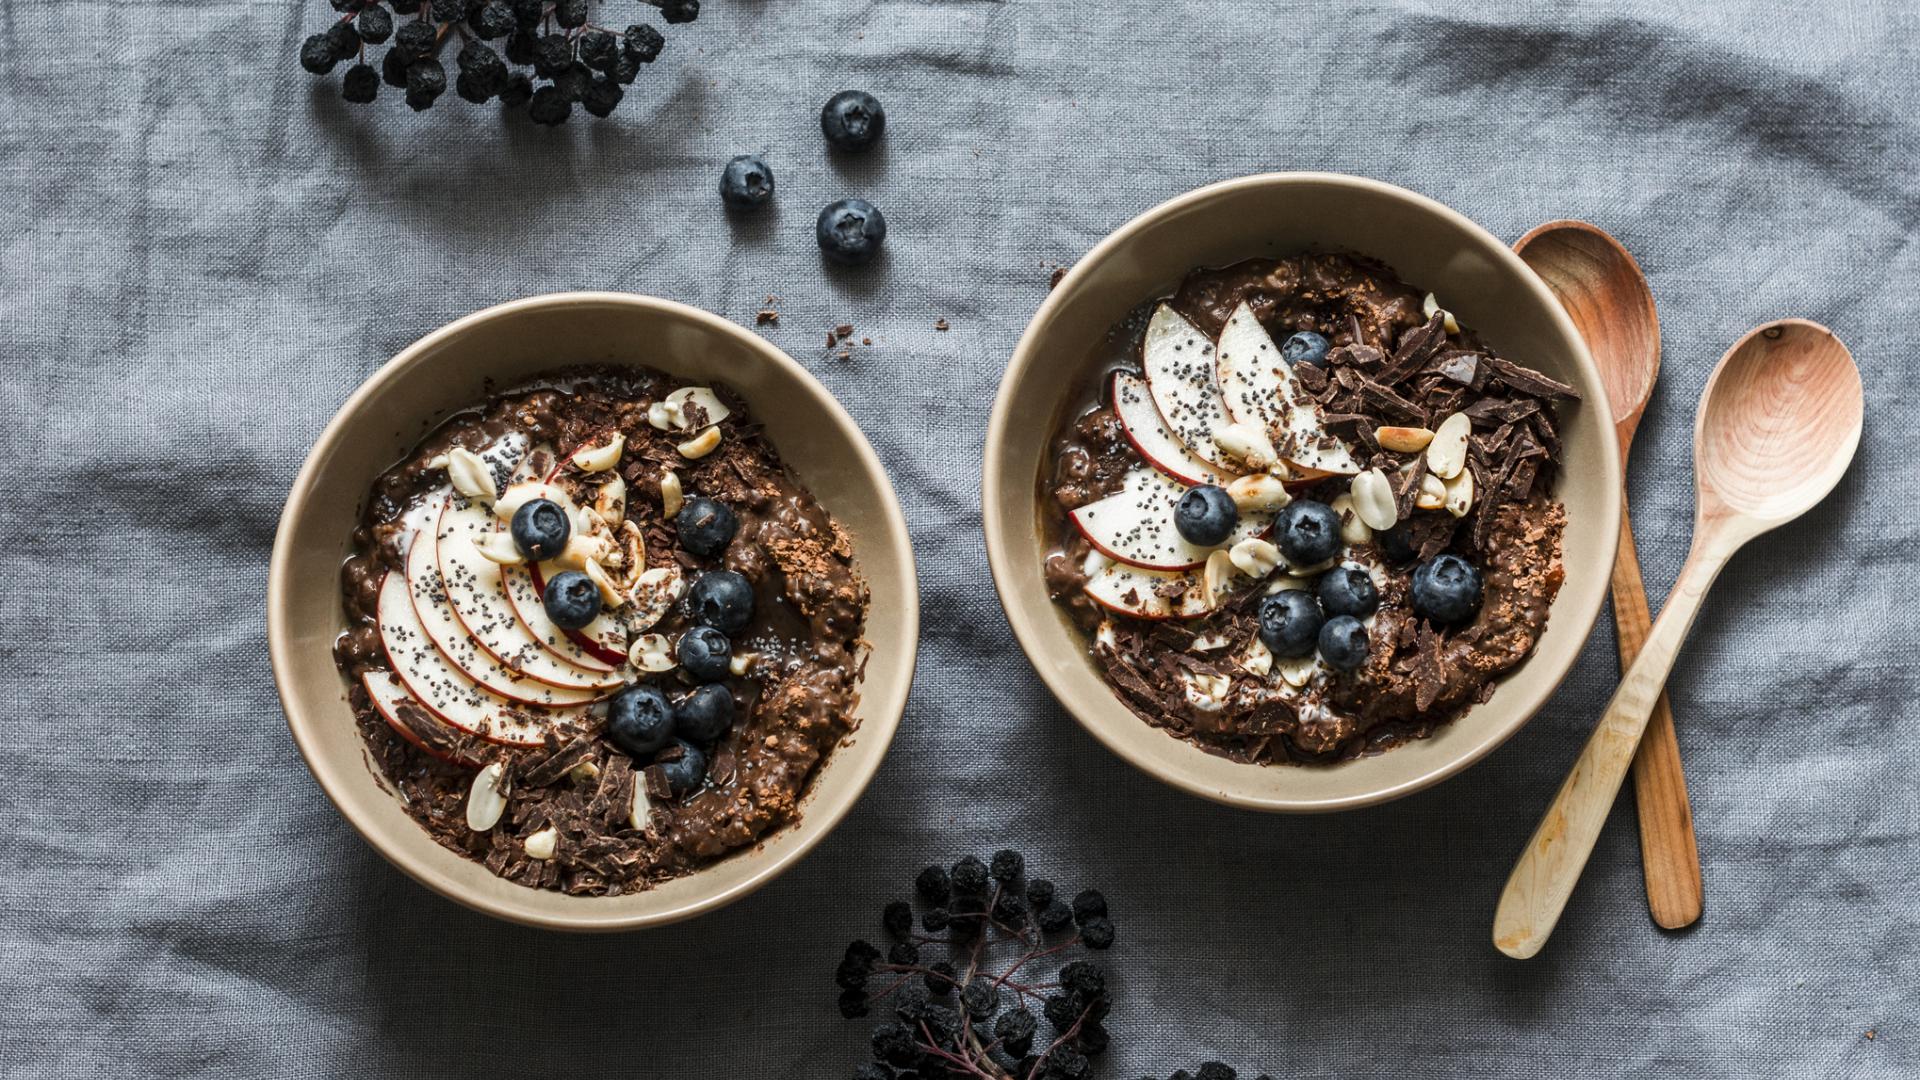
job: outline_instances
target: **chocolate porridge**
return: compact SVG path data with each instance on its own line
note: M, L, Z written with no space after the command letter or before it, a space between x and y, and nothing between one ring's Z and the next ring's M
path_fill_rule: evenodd
M1227 757L1265 763L1332 762L1426 736L1493 692L1497 679L1532 653L1564 575L1560 555L1565 513L1550 491L1561 450L1554 401L1578 397L1570 387L1499 355L1384 265L1358 256L1315 254L1194 271L1167 300L1147 304L1112 332L1097 396L1058 431L1044 488L1058 542L1045 563L1049 590L1086 633L1090 653L1117 695L1143 720Z
M722 389L680 385L650 371L584 369L496 396L441 427L375 482L342 577L348 627L335 649L371 763L405 808L441 844L522 885L584 895L626 894L696 870L794 821L814 772L853 727L869 592L854 568L849 538L790 473L739 402Z

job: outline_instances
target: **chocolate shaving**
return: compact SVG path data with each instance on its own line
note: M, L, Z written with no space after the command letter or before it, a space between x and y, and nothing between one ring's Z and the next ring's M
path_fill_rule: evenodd
M1376 368L1384 362L1384 355L1379 349L1363 344L1353 344L1333 349L1328 353L1327 360L1330 367Z
M1443 377L1468 388L1472 388L1480 371L1480 355L1469 351L1452 351L1440 355L1434 362L1431 369Z
M1540 401L1530 398L1506 399L1483 398L1460 410L1479 426L1492 426L1497 423L1509 423L1517 421L1540 411Z
M1390 416L1417 425L1424 425L1427 418L1425 411L1380 382L1360 376L1359 391L1363 397L1373 402Z
M578 763L586 759L593 752L593 740L583 737L576 739L552 753L544 760L530 766L522 775L522 782L528 787L546 787L557 781Z
M1292 370L1295 377L1308 392L1318 394L1328 387L1328 376L1323 369L1311 363L1303 362L1293 365Z
M1539 372L1497 357L1485 357L1485 363L1501 382L1523 393L1538 397L1563 397L1579 399L1581 395L1569 385L1550 378Z
M1437 311L1426 323L1403 334L1392 361L1379 376L1381 381L1390 385L1399 383L1422 369L1445 344L1444 314Z
M1421 712L1431 708L1445 684L1441 653L1442 640L1440 633L1429 623L1422 619L1420 623L1420 639L1416 663L1412 673L1416 698L1416 706Z
M1425 453L1412 456L1412 467L1402 474L1396 474L1394 481L1395 503L1400 520L1407 520L1412 517L1417 499L1428 467Z

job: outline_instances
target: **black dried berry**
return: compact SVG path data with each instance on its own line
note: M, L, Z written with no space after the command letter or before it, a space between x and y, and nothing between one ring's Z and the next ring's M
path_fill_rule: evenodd
M583 32L578 39L579 58L599 71L609 71L619 55L618 41L614 35L606 30L595 28Z
M512 108L524 107L534 94L530 78L524 74L513 74L508 80L498 95L503 105Z
M961 1005L975 1021L984 1020L992 1015L999 1007L999 989L988 980L977 978L968 984L961 992Z
M1036 912L1045 909L1055 897L1055 886L1050 880L1043 878L1033 878L1028 881L1025 888L1025 894L1029 907Z
M1080 932L1081 940L1089 949L1104 950L1112 946L1115 938L1113 923L1106 916L1097 916L1087 920L1081 924Z
M1065 903L1055 899L1037 913L1036 921L1043 931L1050 933L1062 931L1073 923L1072 909Z
M504 47L504 52L508 61L519 66L528 66L534 63L540 39L537 35L527 30L523 29L516 31L509 36Z
M473 30L480 38L490 40L512 34L520 24L512 7L503 0L491 0L480 7L471 22Z
M459 24L465 22L467 0L430 0L429 18L434 22Z
M344 99L349 102L363 104L376 100L381 76L369 65L362 63L349 68L343 79L342 92Z
M905 901L895 901L886 905L881 922L885 930L897 938L904 938L911 933L913 922L913 913L911 905Z
M529 116L534 122L548 126L556 126L567 121L571 111L571 103L566 94L550 86L542 86L533 93L529 103Z
M950 872L953 890L961 894L980 894L986 890L989 878L986 865L974 856L967 856L955 863Z
M890 1021L876 1027L871 1038L871 1046L875 1058L888 1064L904 1068L913 1066L919 1061L921 1054L913 1034L904 1024Z
M1082 1009L1069 995L1057 994L1046 997L1043 1006L1043 1013L1050 1024L1058 1031L1064 1032L1072 1027L1080 1018Z
M1110 1035L1102 1025L1091 1023L1083 1023L1074 1041L1077 1048L1089 1057L1097 1056L1103 1053L1110 1044Z
M406 70L408 66L407 58L397 47L387 51L382 60L381 74L383 82L390 86L404 88L406 84Z
M360 39L371 44L378 44L386 42L392 34L394 26L391 14L387 8L376 4L362 9L356 20L356 26Z
M661 0L658 4L664 20L671 25L691 22L697 19L700 9L699 0Z
M918 964L920 957L919 948L915 943L907 941L893 943L889 948L887 957L889 963L899 966L908 967Z
M303 41L299 56L300 65L310 73L317 75L329 74L340 59L325 35L311 35Z
M360 49L360 38L352 22L342 21L333 24L326 30L325 37L337 58L342 59L355 55Z
M920 871L915 880L915 887L918 894L929 903L938 904L945 904L951 895L950 879L946 869L936 865L929 865Z
M1017 931L1026 925L1028 914L1027 906L1016 892L1001 892L994 901L991 911L991 917L994 922L1009 930Z
M853 1019L869 1015L868 996L863 989L851 988L843 991L839 996L837 1004L842 1018Z
M583 107L593 116L603 118L608 117L624 97L624 90L618 82L602 76L592 79L581 99Z
M437 45L437 34L432 24L420 21L411 21L401 25L394 35L393 51L401 55L403 62L409 64L431 52Z
M1098 890L1088 889L1076 895L1072 902L1073 917L1075 922L1083 924L1092 917L1108 915L1107 903L1103 895Z
M1011 1055L1024 1055L1031 1048L1037 1028L1036 1018L1030 1010L1023 1007L1003 1012L995 1022L993 1030L994 1036Z
M989 872L993 880L1005 885L1011 885L1018 881L1024 872L1024 858L1020 853L1009 849L1003 849L992 856Z
M549 34L538 39L534 47L532 62L538 76L552 79L568 70L573 61L569 39L563 34Z
M938 933L947 929L951 922L951 916L949 910L943 907L932 907L922 914L922 926L929 933Z
M554 6L555 21L563 28L574 29L585 25L588 17L588 0L557 0Z
M923 977L923 982L930 993L937 997L943 997L950 993L957 984L957 972L953 965L946 961L938 961L929 966Z
M1196 1080L1236 1080L1237 1074L1234 1069L1221 1062L1211 1061L1201 1064L1196 1075Z
M922 987L914 984L906 984L897 991L894 1006L895 1017L910 1025L916 1025L925 1017L931 995Z
M416 61L408 66L405 98L408 105L416 111L424 111L445 91L447 84L445 69L436 58L427 57Z
M623 36L623 51L639 63L651 63L660 55L665 43L665 39L658 30L646 24L633 24L628 27Z
M1082 1080L1090 1074L1091 1065L1086 1056L1071 1046L1061 1046L1054 1049L1048 1060L1048 1068L1049 1076L1061 1080Z

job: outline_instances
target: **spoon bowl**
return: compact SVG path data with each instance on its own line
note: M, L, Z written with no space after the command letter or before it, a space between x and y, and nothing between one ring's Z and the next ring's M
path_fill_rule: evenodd
M1855 453L1863 426L1864 396L1859 372L1848 349L1825 326L1788 318L1752 330L1726 354L1707 385L1696 423L1694 454L1698 497L1696 535L1712 514L1728 514L1748 521L1758 533L1799 516L1826 496L1838 482Z
M1606 231L1579 220L1557 220L1540 225L1515 242L1516 253L1547 283L1580 329L1601 374L1614 421L1628 440L1649 400L1660 366L1660 333L1656 307L1645 275L1632 255ZM1625 457L1629 446L1623 440L1621 456Z

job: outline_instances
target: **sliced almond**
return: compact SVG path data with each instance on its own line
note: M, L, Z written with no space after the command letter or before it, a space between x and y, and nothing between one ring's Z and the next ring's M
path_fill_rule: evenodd
M595 499L595 508L606 523L617 523L625 519L627 488L626 481L616 473L604 484L600 487Z
M1472 423L1464 413L1455 412L1444 419L1436 430L1434 439L1426 451L1428 470L1443 480L1450 480L1457 476L1465 464Z
M636 630L650 629L668 612L684 591L685 577L677 565L646 569L638 575L630 592L631 599L635 609L629 621L630 628Z
M703 458L712 452L721 443L721 432L717 426L710 426L701 432L698 436L676 445L676 450L684 457L691 459Z
M1217 549L1209 554L1203 569L1202 580L1203 595L1209 608L1216 606L1224 594L1227 586L1234 575L1234 566L1228 551L1224 549Z
M1282 562L1282 556L1278 548L1270 542L1256 537L1243 540L1233 545L1228 551L1229 559L1238 570L1250 577L1257 579L1263 578L1274 571Z
M469 828L475 832L485 832L492 829L502 817L506 803L505 794L501 788L505 767L503 762L495 761L477 772L471 785L466 807L466 818Z
M675 472L668 470L663 472L659 482L662 504L663 518L672 519L679 513L684 504L684 492L679 478Z
M498 494L491 469L480 456L467 449L455 447L447 453L448 464L447 469L450 483L457 493L465 497L487 503L495 502Z
M680 425L680 414L678 408L665 402L653 402L648 409L648 421L651 426L661 431L676 430Z
M1205 633L1196 637L1189 643L1188 650L1197 653L1213 651L1223 648L1232 640L1223 634L1215 633Z
M610 574L598 559L589 559L583 565L583 571L599 590L605 608L614 609L623 605L627 599Z
M1219 711L1224 705L1231 688L1231 680L1223 675L1183 672L1182 676L1187 702L1195 708L1207 712Z
M1444 314L1443 327L1449 333L1460 333L1460 327L1452 313L1439 307L1435 294L1429 292L1424 298L1422 308L1424 316L1430 320L1437 310Z
M1356 475L1349 486L1353 507L1361 522L1374 531L1390 530L1398 521L1398 513L1391 484L1381 469L1373 468Z
M675 665L668 639L662 634L649 633L637 636L629 650L629 662L635 667L645 672L659 673L671 670Z
M529 858L539 861L550 861L557 853L557 829L551 825L530 835L524 841L524 851Z
M603 559L612 551L611 540L603 534L596 534L581 527L572 533L562 551L552 560L565 568L585 571L587 564Z
M744 677L751 669L753 665L759 658L759 654L751 652L733 653L729 661L729 670L736 677Z
M608 471L617 465L624 451L625 441L624 435L616 433L609 442L599 446L580 450L571 456L571 463L583 472L594 473Z
M1256 635L1250 641L1240 660L1241 667L1250 674L1259 677L1265 677L1271 670L1274 658L1270 650Z
M424 467L429 470L442 470L447 468L449 464L449 459L448 455L443 453L434 456L426 462Z
M645 830L648 826L652 811L651 801L646 792L646 785L642 778L636 775L633 784L633 793L630 806L629 825L636 830Z
M514 543L510 534L504 531L496 531L472 540L473 546L483 558L500 565L519 565L525 562L525 556Z
M1424 449L1431 443L1435 432L1423 427L1382 426L1375 429L1375 438L1383 448L1394 452L1413 453Z
M1445 492L1444 507L1453 517L1464 517L1473 505L1475 490L1472 470L1463 470L1453 480L1445 482Z
M1415 500L1415 506L1420 509L1435 510L1445 505L1446 497L1446 483L1431 472L1421 477L1421 486Z
M1292 500L1280 478L1265 472L1261 472L1238 477L1228 483L1225 490L1240 511L1261 511L1276 510L1287 505Z
M1337 564L1338 560L1337 556L1312 564L1299 564L1287 558L1288 574L1296 578L1304 579L1313 577L1323 573ZM1302 587L1311 590L1314 586L1310 583Z
M1317 665L1317 659L1313 653L1300 657L1276 657L1274 663L1275 668L1288 685L1298 688L1305 687L1311 681Z
M1372 539L1373 531L1358 515L1352 496L1348 493L1337 496L1330 505L1341 518L1341 537L1344 543L1351 545L1366 543Z
M1275 463L1277 455L1271 441L1261 428L1250 423L1236 422L1215 430L1214 439L1221 451L1254 469L1264 469Z
M698 426L718 425L730 416L730 411L720 400L711 388L697 386L682 388L671 393L665 398L665 404L676 413L678 426L685 431Z

